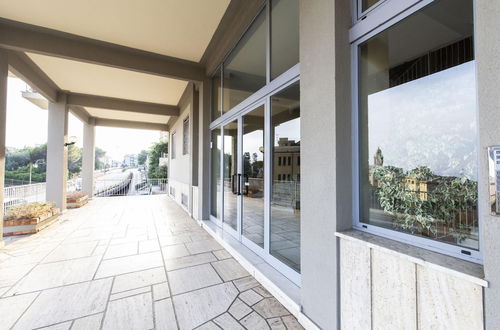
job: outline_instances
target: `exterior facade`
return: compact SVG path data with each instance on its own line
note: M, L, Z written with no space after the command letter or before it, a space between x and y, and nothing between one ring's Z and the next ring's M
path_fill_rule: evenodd
M200 148L210 146L209 160L190 158L182 167L197 163L199 175L209 175L207 191L186 181L185 194L190 194L190 212L220 241L233 246L236 254L255 272L270 281L285 298L298 306L304 325L330 329L410 328L495 329L499 318L491 303L497 297L492 270L497 266L486 264L496 249L483 229L495 220L489 218L485 162L486 154L483 136L486 100L481 98L481 86L487 90L490 81L480 69L497 60L487 57L483 44L492 40L478 20L486 15L486 4L472 1L347 1L264 1L239 40L213 72L209 119L199 117ZM396 207L394 188L407 195L397 203L407 203L408 208ZM434 209L446 205L447 198L454 201L444 214ZM179 132L186 117L181 116L172 126ZM264 272L254 256L272 268L273 272ZM181 175L171 167L170 176Z
M498 87L500 83L500 2L493 0L274 0L231 1L203 56L195 65L178 61L139 65L124 59L121 65L182 80L185 86L176 106L164 108L172 114L165 123L146 126L169 132L169 195L292 312L307 329L498 329L500 325L500 239L500 217L492 214L491 203L495 201L495 170L489 167L489 147L500 145ZM65 97L50 101L49 112L54 114L52 145L62 145ZM61 181L63 153L55 148L57 166L48 163L52 188L47 191L56 200L64 194ZM90 137L96 124L124 125L91 116L86 128ZM7 61L0 51L0 77L7 77ZM20 49L14 41L0 38L0 47ZM158 105L139 105L153 115ZM6 88L1 88L0 101L4 100ZM69 105L78 101L69 93ZM0 104L0 114L5 115L5 105ZM82 181L92 184L91 175Z

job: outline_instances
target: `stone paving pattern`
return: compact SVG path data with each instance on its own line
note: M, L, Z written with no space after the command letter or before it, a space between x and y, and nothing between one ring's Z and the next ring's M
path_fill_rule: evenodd
M0 253L0 329L185 329L302 329L297 320L207 233L178 206L165 195L148 196L96 198L83 208L67 211L58 223L37 234L6 240L7 245Z

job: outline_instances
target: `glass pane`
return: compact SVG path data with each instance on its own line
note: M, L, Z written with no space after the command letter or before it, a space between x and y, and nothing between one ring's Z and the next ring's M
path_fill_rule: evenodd
M257 17L243 37L229 56L224 65L223 94L223 113L227 112L266 84L266 38L267 34L266 27L266 18L265 11L262 11Z
M299 62L299 0L272 0L271 5L271 79L275 78Z
M374 5L381 0L361 0L362 4L362 12L366 11L368 9Z
M477 139L475 66L473 48L473 0L441 0L427 7L372 38L360 46L359 79L360 157L361 221L370 224L478 250L477 178Z
M224 183L224 208L223 221L228 224L234 229L237 230L237 189L235 189L238 183L237 168L237 137L238 129L237 121L234 121L224 126L223 132L224 136L224 155L223 159Z
M243 136L242 140L243 150L243 179L244 183L243 194L243 219L242 223L244 236L260 246L264 247L264 148L264 105L243 116Z
M270 253L277 258L300 273L300 86L298 82L275 95L271 99L271 124L273 144L272 157L272 189L271 212ZM282 159L281 164L277 159Z
M217 73L213 76L212 81L212 115L211 120L213 121L219 117L220 118L222 105L221 104L221 72L220 67L217 71Z
M221 129L217 128L211 131L211 215L219 219L221 215L221 204L222 194L220 172L220 159L222 148L222 144Z

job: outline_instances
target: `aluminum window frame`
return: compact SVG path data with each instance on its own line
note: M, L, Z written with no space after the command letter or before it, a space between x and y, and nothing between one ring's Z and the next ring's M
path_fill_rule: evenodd
M478 224L479 238L478 250L472 249L398 231L385 228L361 222L360 215L360 195L361 191L360 182L360 157L359 134L361 129L359 121L359 46L366 41L400 22L435 1L436 0L385 0L384 4L390 4L399 2L414 2L414 4L409 6L402 12L374 28L371 28L373 24L366 25L361 29L354 27L350 30L351 42L351 53L352 95L352 169L352 182L353 186L352 193L353 228L365 232L415 246L425 249L479 264L483 264L482 247L482 227L481 214L478 207ZM481 152L478 147L477 163L480 164L480 156ZM373 13L386 7L387 6L374 8ZM478 194L478 206L483 202ZM479 132L475 143L479 144ZM478 110L476 107L476 116L478 116ZM351 31L356 28L355 33ZM478 175L480 170L478 166Z
M182 151L182 155L187 155L189 154L190 142L190 138L189 140L190 134L190 118L188 115L183 121L183 132Z
M173 131L171 134L171 139L170 137L171 145L171 158L172 160L176 159L176 149L175 145L176 139L176 131Z

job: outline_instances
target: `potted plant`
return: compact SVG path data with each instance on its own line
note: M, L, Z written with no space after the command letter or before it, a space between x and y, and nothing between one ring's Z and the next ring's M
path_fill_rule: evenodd
M88 201L88 195L85 194L81 191L74 191L68 193L66 199L67 204L67 208L79 208L85 205Z
M60 210L52 203L47 202L45 203L31 203L15 206L8 209L4 218L4 236L9 236L25 234L31 234L36 233L45 228L54 222L57 221L60 215Z

